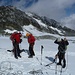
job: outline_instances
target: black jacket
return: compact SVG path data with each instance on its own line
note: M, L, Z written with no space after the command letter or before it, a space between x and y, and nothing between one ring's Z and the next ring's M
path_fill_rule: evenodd
M53 42L59 45L58 48L59 52L64 53L65 53L67 45L69 45L69 42L66 40L65 42L62 38L61 41L57 41L57 39Z

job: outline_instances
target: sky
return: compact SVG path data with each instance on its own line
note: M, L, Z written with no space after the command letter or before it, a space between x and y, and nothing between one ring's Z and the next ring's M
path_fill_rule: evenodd
M68 27L72 27L70 28L75 29L75 24L74 26L75 22L75 17L74 19L75 15L75 0L0 0L0 6L5 5L12 5L24 11L28 11L33 12L38 14L38 15L50 17L48 18L53 19L57 21L61 22Z

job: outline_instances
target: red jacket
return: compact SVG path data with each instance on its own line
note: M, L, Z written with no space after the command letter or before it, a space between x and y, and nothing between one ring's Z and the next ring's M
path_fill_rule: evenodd
M28 43L30 43L31 44L35 42L35 38L31 33L28 38Z
M12 43L15 39L17 43L20 43L20 39L22 35L20 34L22 33L13 33L10 37L10 38L12 41Z

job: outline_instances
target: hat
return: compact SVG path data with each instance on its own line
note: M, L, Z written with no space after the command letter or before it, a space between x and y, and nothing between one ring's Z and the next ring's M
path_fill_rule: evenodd
M58 41L61 41L61 38L59 36Z
M26 37L28 37L30 34L31 33L26 33Z

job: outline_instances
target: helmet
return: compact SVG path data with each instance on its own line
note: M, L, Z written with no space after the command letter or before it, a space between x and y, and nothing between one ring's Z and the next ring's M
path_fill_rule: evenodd
M31 33L26 33L26 37L28 37L30 34Z

